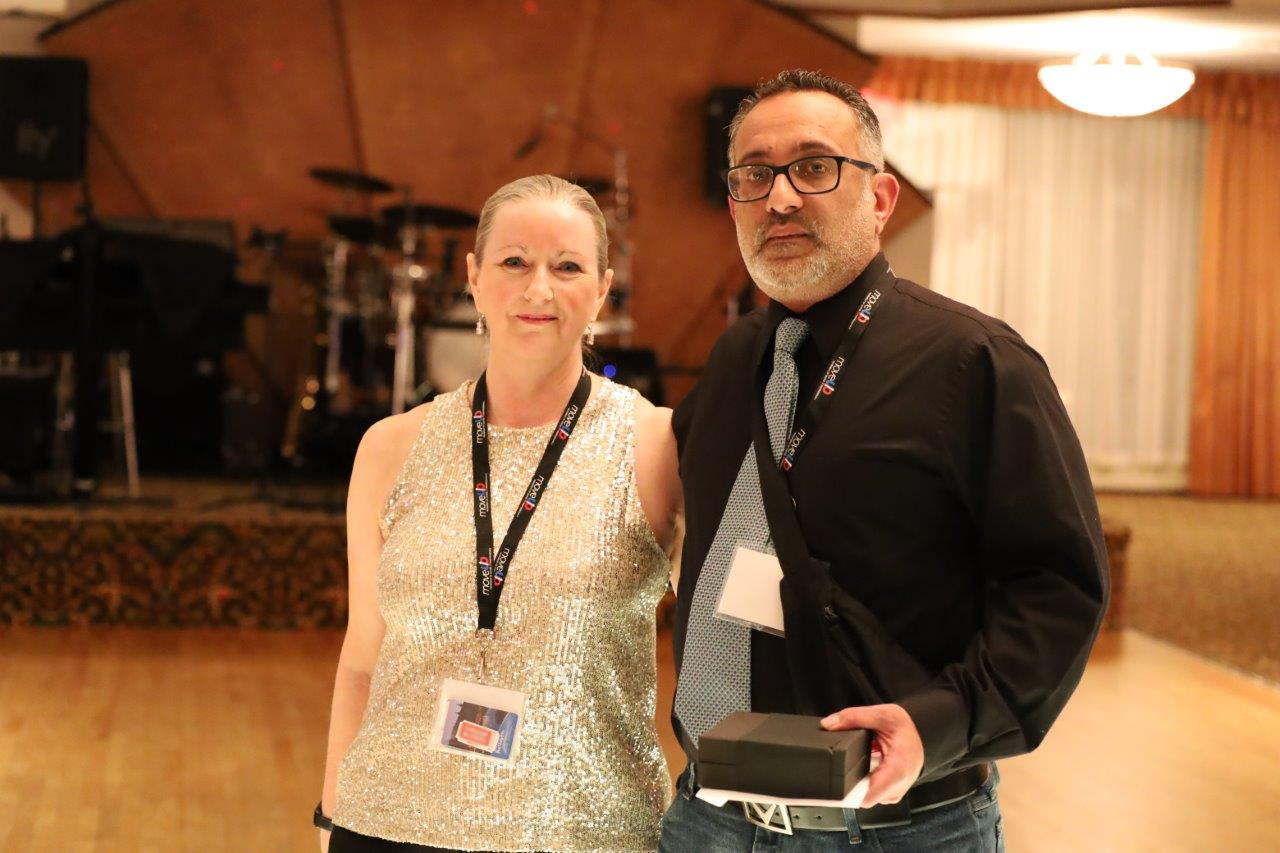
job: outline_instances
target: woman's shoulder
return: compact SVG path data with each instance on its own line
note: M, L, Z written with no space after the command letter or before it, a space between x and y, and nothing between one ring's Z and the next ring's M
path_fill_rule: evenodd
M463 388L421 404L403 413L385 417L377 421L366 430L357 450L354 467L353 477L364 473L388 486L403 467L416 441L431 418L450 405L454 396L465 392Z
M357 449L352 474L353 479L365 479L377 484L376 491L381 492L390 487L390 482L403 466L426 417L434 404L429 402L401 414L385 417L371 425L364 434Z
M637 438L642 441L651 436L659 437L670 428L672 409L655 405L632 387L598 375L593 375L592 379L602 403L601 410L612 410L632 417Z
M657 406L637 392L634 397L636 431L646 437L656 436L660 437L662 433L669 432L673 410L664 406Z
M408 449L420 431L425 420L431 412L436 403L426 402L403 413L382 418L373 424L367 429L361 442L361 447L366 447L370 454L379 456Z

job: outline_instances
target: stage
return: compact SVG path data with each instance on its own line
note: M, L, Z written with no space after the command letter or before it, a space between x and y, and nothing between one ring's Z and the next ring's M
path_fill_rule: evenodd
M276 475L268 482L210 477L145 477L142 501L125 500L123 482L106 482L96 500L80 504L0 505L0 625L68 626L103 625L146 627L344 628L346 624L345 482ZM1112 575L1112 599L1107 628L1133 627L1245 672L1280 682L1280 637L1272 626L1280 585L1276 532L1280 527L1280 502L1200 499L1180 495L1100 494Z
M0 624L57 626L103 624L144 627L342 628L346 623L345 484L317 481L261 486L258 482L223 479L144 478L142 501L127 500L120 485L105 484L97 500L78 504L10 505L0 507Z

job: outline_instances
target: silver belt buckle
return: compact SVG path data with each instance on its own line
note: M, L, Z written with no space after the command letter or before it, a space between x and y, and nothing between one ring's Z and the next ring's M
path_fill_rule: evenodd
M794 835L788 807L773 803L763 803L743 801L741 803L747 822L770 831L786 835Z

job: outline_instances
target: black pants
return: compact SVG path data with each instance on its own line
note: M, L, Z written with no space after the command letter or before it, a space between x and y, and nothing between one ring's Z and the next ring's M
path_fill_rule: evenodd
M459 853L449 848L442 848L422 845L406 842L397 842L365 835L335 825L331 833L329 853Z

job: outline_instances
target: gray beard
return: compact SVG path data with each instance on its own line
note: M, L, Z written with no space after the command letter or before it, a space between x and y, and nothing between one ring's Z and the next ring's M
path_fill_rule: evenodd
M855 214L822 228L815 223L796 219L810 234L815 244L813 250L803 257L774 260L765 257L760 253L767 229L780 220L773 220L761 225L754 234L744 234L740 228L737 234L741 253L748 271L759 288L767 295L777 301L815 303L832 295L846 285L870 260L873 254L873 239L868 239Z

